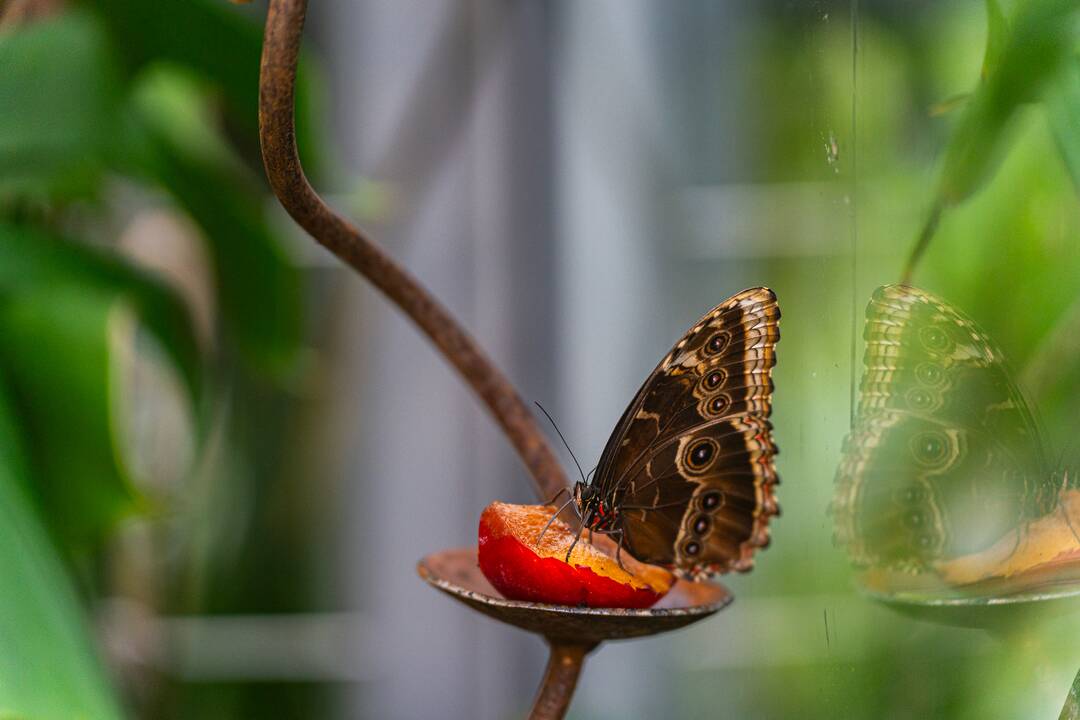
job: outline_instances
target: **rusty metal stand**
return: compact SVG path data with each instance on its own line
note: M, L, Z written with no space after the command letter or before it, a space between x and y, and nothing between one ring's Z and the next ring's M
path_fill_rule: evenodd
M530 720L560 720L565 716L578 681L586 655L597 645L573 644L549 640L550 655L543 679L529 716Z
M267 16L260 70L259 107L260 140L267 177L278 200L295 221L316 240L377 287L421 329L479 397L506 434L531 473L538 498L546 499L567 486L567 479L555 455L529 409L509 381L488 358L476 342L435 297L358 228L330 209L312 188L303 171L296 149L294 109L296 72L308 0L271 0Z
M308 0L270 0L260 70L259 117L260 139L266 173L276 197L292 218L316 240L372 283L413 320L476 393L508 437L529 470L538 496L546 500L568 485L565 474L527 406L510 383L446 309L405 270L384 253L371 238L326 206L305 177L296 149L294 115L296 70ZM712 615L732 601L729 593L719 585L679 582L665 599L668 607L645 610L575 608L509 601L501 598L479 573L475 548L436 553L419 562L418 571L427 582L460 601L499 620L545 636L550 648L550 659L530 715L535 720L556 720L565 716L587 654L603 640L645 636L682 627Z

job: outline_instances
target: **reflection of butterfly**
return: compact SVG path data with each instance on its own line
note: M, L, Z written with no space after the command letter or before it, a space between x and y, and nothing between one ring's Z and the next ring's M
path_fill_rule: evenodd
M924 291L905 286L888 286L877 289L866 311L864 371L855 422L844 447L833 506L838 541L846 546L856 564L910 572L930 571L936 561L984 550L1009 532L1055 508L1057 488L1040 443L1035 420L1005 366L1003 355L991 339L961 312Z
M777 451L771 436L771 372L774 365L780 312L773 292L765 287L742 291L709 312L694 325L652 372L621 418L605 448L592 483L577 482L573 493L584 527L613 536L640 561L671 566L688 577L751 568L754 549L768 545L768 518L779 513L772 487L778 482L772 460Z

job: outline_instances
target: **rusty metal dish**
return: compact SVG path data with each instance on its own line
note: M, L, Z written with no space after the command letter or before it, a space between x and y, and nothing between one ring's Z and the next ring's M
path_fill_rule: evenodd
M902 614L919 620L952 626L993 630L1007 630L1014 627L1022 627L1038 616L1052 616L1080 610L1080 587L1073 585L1069 587L1045 588L1007 595L964 596L960 595L905 593L886 593L860 588L861 594Z
M593 644L606 640L626 639L651 635L681 628L710 616L730 604L733 598L726 588L715 583L678 581L654 607L644 609L576 607L510 600L505 598L491 586L478 567L476 547L440 551L424 558L418 564L417 570L421 578L448 595L495 619L544 636L552 641Z

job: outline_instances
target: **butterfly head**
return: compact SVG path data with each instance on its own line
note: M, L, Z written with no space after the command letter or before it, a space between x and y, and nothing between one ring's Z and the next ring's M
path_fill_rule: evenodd
M603 496L598 488L591 484L583 482L576 482L574 489L574 499L584 526L590 530L602 532L613 528L617 515L617 511Z

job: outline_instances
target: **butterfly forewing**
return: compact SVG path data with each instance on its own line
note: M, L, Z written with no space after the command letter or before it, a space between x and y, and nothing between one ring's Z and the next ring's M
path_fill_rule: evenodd
M1001 350L972 320L942 301L922 291L904 286L885 286L876 292L867 310L865 373L860 389L859 415L864 416L878 409L889 408L937 418L963 427L985 429L995 434L1000 441L1034 455L1032 462L1044 463L1035 422L1019 390L1011 379Z
M772 379L780 313L773 292L757 287L735 295L703 316L661 361L634 398L608 442L597 470L596 483L601 495L621 511L624 546L643 561L673 566L688 575L750 569L753 551L768 543L768 519L778 511L771 489L777 480L772 461L776 451L768 418L771 411Z

